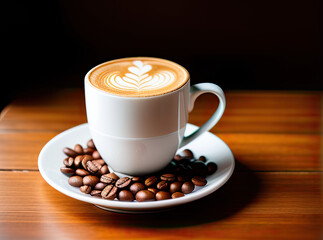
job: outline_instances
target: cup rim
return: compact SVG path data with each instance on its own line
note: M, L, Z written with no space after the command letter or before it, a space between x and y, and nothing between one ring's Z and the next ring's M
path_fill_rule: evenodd
M190 75L187 69L179 64L175 62L165 59L154 57L146 57L139 56L137 57L130 57L120 58L104 62L100 64L95 66L91 69L89 70L85 76L84 81L85 85L87 85L98 92L98 93L112 97L126 99L136 99L141 100L155 98L166 96L173 94L181 90L187 86L187 84L190 84ZM103 90L97 88L90 83L89 79L89 75L97 68L109 62L113 62L122 60L127 59L131 59L131 58L135 59L138 58L142 58L157 59L170 62L178 66L184 70L187 74L187 78L188 78L185 84L184 84L180 87L172 91L165 93L157 95L149 96L136 97L130 96L123 96L111 93L109 93Z

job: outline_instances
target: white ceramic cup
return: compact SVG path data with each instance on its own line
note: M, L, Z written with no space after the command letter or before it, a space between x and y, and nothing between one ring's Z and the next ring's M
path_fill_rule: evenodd
M130 175L141 175L151 173L160 170L168 165L176 153L177 150L192 141L206 131L210 130L219 120L224 112L226 103L224 93L220 87L211 83L200 83L190 87L190 80L188 80L184 86L172 92L155 96L147 97L129 97L116 95L108 93L93 86L89 80L89 75L95 67L86 74L85 79L85 94L87 117L90 130L93 140L102 157L106 162L114 171ZM184 138L184 133L188 118L188 114L193 108L196 98L203 93L214 93L219 99L219 105L217 109L210 119L195 132Z

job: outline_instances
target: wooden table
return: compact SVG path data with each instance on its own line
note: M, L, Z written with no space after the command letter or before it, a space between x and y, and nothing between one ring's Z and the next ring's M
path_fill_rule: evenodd
M227 92L227 109L219 124L211 130L229 145L236 158L236 169L231 179L220 189L204 199L182 206L171 212L142 215L121 214L103 211L92 205L68 197L55 190L42 179L37 166L37 158L41 149L49 140L60 132L86 121L83 90L63 90L50 93L25 96L12 102L1 113L0 130L0 239L114 239L129 238L180 239L184 238L203 239L323 239L322 226L322 169L323 143L321 134L323 125L322 102L322 92L277 92L259 91ZM200 98L190 116L190 123L200 125L210 116L217 104L217 100L213 96L205 95Z

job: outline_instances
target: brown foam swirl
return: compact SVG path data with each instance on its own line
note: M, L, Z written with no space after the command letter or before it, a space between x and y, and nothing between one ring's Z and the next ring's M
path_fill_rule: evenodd
M104 63L98 66L91 71L89 75L89 80L91 84L99 89L110 93L124 96L139 97L144 97L164 94L175 90L181 87L187 82L189 77L188 73L184 68L177 64L167 60L155 58L138 57L136 58L130 58L120 59Z

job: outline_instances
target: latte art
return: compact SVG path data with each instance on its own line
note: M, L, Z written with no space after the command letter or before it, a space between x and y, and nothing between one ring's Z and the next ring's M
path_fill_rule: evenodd
M188 81L189 77L188 73L184 68L177 64L167 60L155 58L139 57L135 58L128 58L115 60L102 64L90 71L88 78L91 84L101 90L114 94L123 96L140 97L145 97L163 94L173 91L183 86Z
M125 73L125 76L121 76L117 73L108 73L105 80L106 85L113 88L120 90L135 90L139 92L143 90L153 90L168 86L169 85L174 82L175 78L175 74L171 72L166 70L158 72L153 75L149 75L149 71L152 70L152 66L147 64L146 66L141 60L132 61L134 66L128 68L129 73Z

